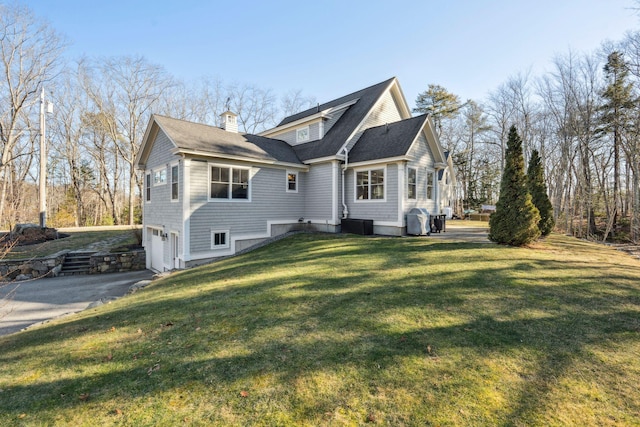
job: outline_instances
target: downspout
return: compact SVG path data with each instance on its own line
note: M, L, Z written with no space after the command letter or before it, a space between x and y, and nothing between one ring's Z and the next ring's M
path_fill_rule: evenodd
M341 178L341 188L342 192L341 196L341 200L343 208L343 215L342 219L347 219L349 214L347 206L345 200L345 176L346 170L348 166L348 151L345 146L343 149L345 160L344 164L342 168Z

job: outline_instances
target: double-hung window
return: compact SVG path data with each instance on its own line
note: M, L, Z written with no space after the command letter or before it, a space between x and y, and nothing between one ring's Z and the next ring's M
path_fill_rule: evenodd
M298 190L297 183L298 185L298 173L293 171L287 171L287 178L286 191L289 192L297 192Z
M150 203L151 199L151 173L147 173L145 177L145 201Z
M179 199L179 170L178 165L175 165L171 167L171 201L175 201Z
M417 199L417 172L416 168L407 168L407 199Z
M385 192L384 189L384 169L371 169L373 170L356 171L356 200L380 200L384 199Z
M211 166L210 199L234 199L245 200L249 199L249 169L246 169L233 167Z
M426 193L426 198L430 200L434 198L434 183L435 179L434 178L435 174L432 170L427 170L427 174Z

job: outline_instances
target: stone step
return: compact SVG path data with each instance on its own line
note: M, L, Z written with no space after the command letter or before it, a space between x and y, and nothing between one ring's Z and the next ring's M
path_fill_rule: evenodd
M90 267L90 258L94 252L79 252L73 253L73 252L66 255L60 274L61 276L67 275L88 274Z

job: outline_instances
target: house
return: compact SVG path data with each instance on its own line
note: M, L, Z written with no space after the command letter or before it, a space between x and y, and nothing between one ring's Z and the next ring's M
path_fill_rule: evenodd
M148 268L159 271L192 266L235 253L267 239L301 227L328 232L341 232L341 220L352 218L373 220L373 233L398 236L406 233L406 214L413 207L422 207L435 214L450 203L441 193L442 177L452 177L451 171L447 172L448 163L428 115L413 117L396 77L283 119L276 127L256 135L238 133L237 115L229 111L222 113L222 128L155 115L150 119L137 160L137 167L144 171L143 215L144 244L148 252Z

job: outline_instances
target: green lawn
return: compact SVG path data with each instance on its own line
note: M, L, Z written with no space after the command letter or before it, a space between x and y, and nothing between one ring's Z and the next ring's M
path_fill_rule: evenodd
M127 229L117 228L111 230L107 229L96 230L92 228L83 229L78 227L78 230L61 233L69 236L37 244L20 246L14 246L11 251L4 255L4 259L18 259L40 257L51 255L63 250L78 250L98 241L115 238L120 240L115 246L119 246L136 243L135 229L131 228Z
M488 244L454 243L426 238L393 238L299 234L239 257L170 276L129 297L0 340L0 425L242 425L476 425L581 425L640 425L640 262L609 248L555 235L531 248L512 248Z

